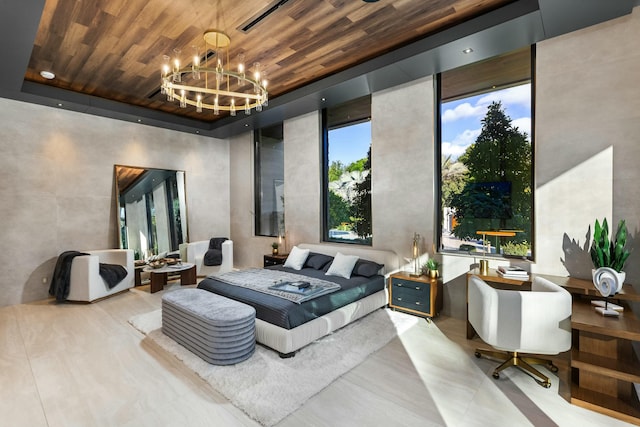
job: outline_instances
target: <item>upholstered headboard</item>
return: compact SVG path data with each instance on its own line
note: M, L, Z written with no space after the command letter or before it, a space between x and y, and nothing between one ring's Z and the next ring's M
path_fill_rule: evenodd
M400 266L400 258L395 252L387 250L377 250L355 245L344 245L322 244L300 243L297 246L303 249L308 249L313 252L334 256L338 251L345 255L355 255L362 259L373 261L385 265L384 270L385 274L398 270Z

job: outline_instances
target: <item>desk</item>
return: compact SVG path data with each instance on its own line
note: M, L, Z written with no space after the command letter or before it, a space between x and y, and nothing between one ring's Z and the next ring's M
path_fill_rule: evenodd
M640 367L633 348L633 341L640 341L640 321L627 305L620 317L605 317L595 312L588 299L580 297L574 299L572 307L572 343L570 375L566 379L570 389L570 403L614 417L640 426L640 403L633 383L640 383Z
M596 312L591 305L590 300L602 298L591 281L567 277L544 275L532 275L530 280L505 279L492 270L486 275L481 275L477 269L467 273L467 287L469 277L476 275L495 287L502 289L530 289L532 279L536 276L543 277L567 289L573 296L571 323L572 333L572 349L570 353L570 367L564 378L569 388L566 398L573 404L593 410L640 426L640 404L633 383L640 383L640 365L632 347L633 341L640 341L640 321L628 306L629 302L640 302L640 296L631 285L624 285L620 293L615 296L616 303L623 305L625 309L619 318L604 317ZM467 338L472 339L476 332L467 319Z

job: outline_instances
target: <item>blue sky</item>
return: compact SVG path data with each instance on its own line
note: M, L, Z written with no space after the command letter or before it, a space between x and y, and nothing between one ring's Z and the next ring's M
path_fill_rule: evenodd
M531 133L531 113L530 84L523 85L509 88L450 102L442 105L442 152L443 156L451 155L452 159L455 159L464 152L467 147L474 142L479 135L482 127L481 121L486 114L488 105L493 101L501 100L506 113L511 119L513 125L530 137Z
M356 125L343 127L329 131L329 164L336 160L340 160L345 165L361 159L367 157L367 152L371 142L371 122L367 121Z
M526 84L442 104L442 154L446 156L450 155L455 160L459 155L463 154L466 148L475 141L481 131L482 126L481 121L486 114L488 105L493 101L500 100L513 125L530 137L531 133L531 89L530 84ZM339 160L346 165L365 157L371 141L371 122L367 121L356 125L343 127L330 131L329 163L335 160Z

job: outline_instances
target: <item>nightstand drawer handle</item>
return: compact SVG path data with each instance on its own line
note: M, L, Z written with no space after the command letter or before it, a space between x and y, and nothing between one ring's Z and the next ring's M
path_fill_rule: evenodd
M400 297L395 298L399 301L402 301L402 298Z
M417 286L414 288L417 290L421 290L421 287Z
M402 287L403 286L402 283L397 283L398 288L399 287Z
M414 304L419 305L421 305L421 303L422 302L418 301Z

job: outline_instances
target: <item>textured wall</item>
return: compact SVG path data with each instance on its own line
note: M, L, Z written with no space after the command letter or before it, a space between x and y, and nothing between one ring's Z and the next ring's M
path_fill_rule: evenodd
M372 96L372 198L373 246L377 249L390 249L404 257L410 257L414 232L421 235L421 252L431 252L434 232L435 199L434 190L435 171L434 130L434 92L433 79L429 77L414 82L377 93Z
M289 249L293 244L301 242L318 242L320 237L320 173L321 153L320 116L318 111L289 120L284 123L285 199L285 216L287 239L286 245ZM231 230L235 248L234 263L237 268L262 266L263 255L271 252L271 244L277 238L254 235L253 158L254 153L252 132L233 137L230 143L231 161ZM287 249L281 248L282 253Z
M592 265L586 250L587 234L595 219L606 217L614 229L620 219L625 219L632 238L630 243L638 247L640 228L640 167L640 85L638 81L640 66L640 53L637 48L637 41L640 34L640 8L635 8L631 15L540 43L537 50L536 135L537 148L536 169L537 271L589 278ZM627 263L627 282L640 284L640 253L636 247Z
M314 112L284 122L285 157L285 218L288 246L303 242L318 243L321 238L321 218L322 157L321 116L319 112Z
M231 211L230 215L231 229L231 237L234 241L234 268L258 267L262 266L262 255L271 252L271 243L275 239L265 237L255 236L254 230L255 226L254 191L254 167L253 132L249 132L230 138L230 155L231 175L230 179L231 191Z
M206 239L215 234L229 234L229 157L228 142L20 102L0 98L0 153L0 217L2 221L0 236L6 255L6 262L0 263L0 306L45 299L57 255L66 250L85 250L118 247L114 197L114 164L185 170L190 240Z

